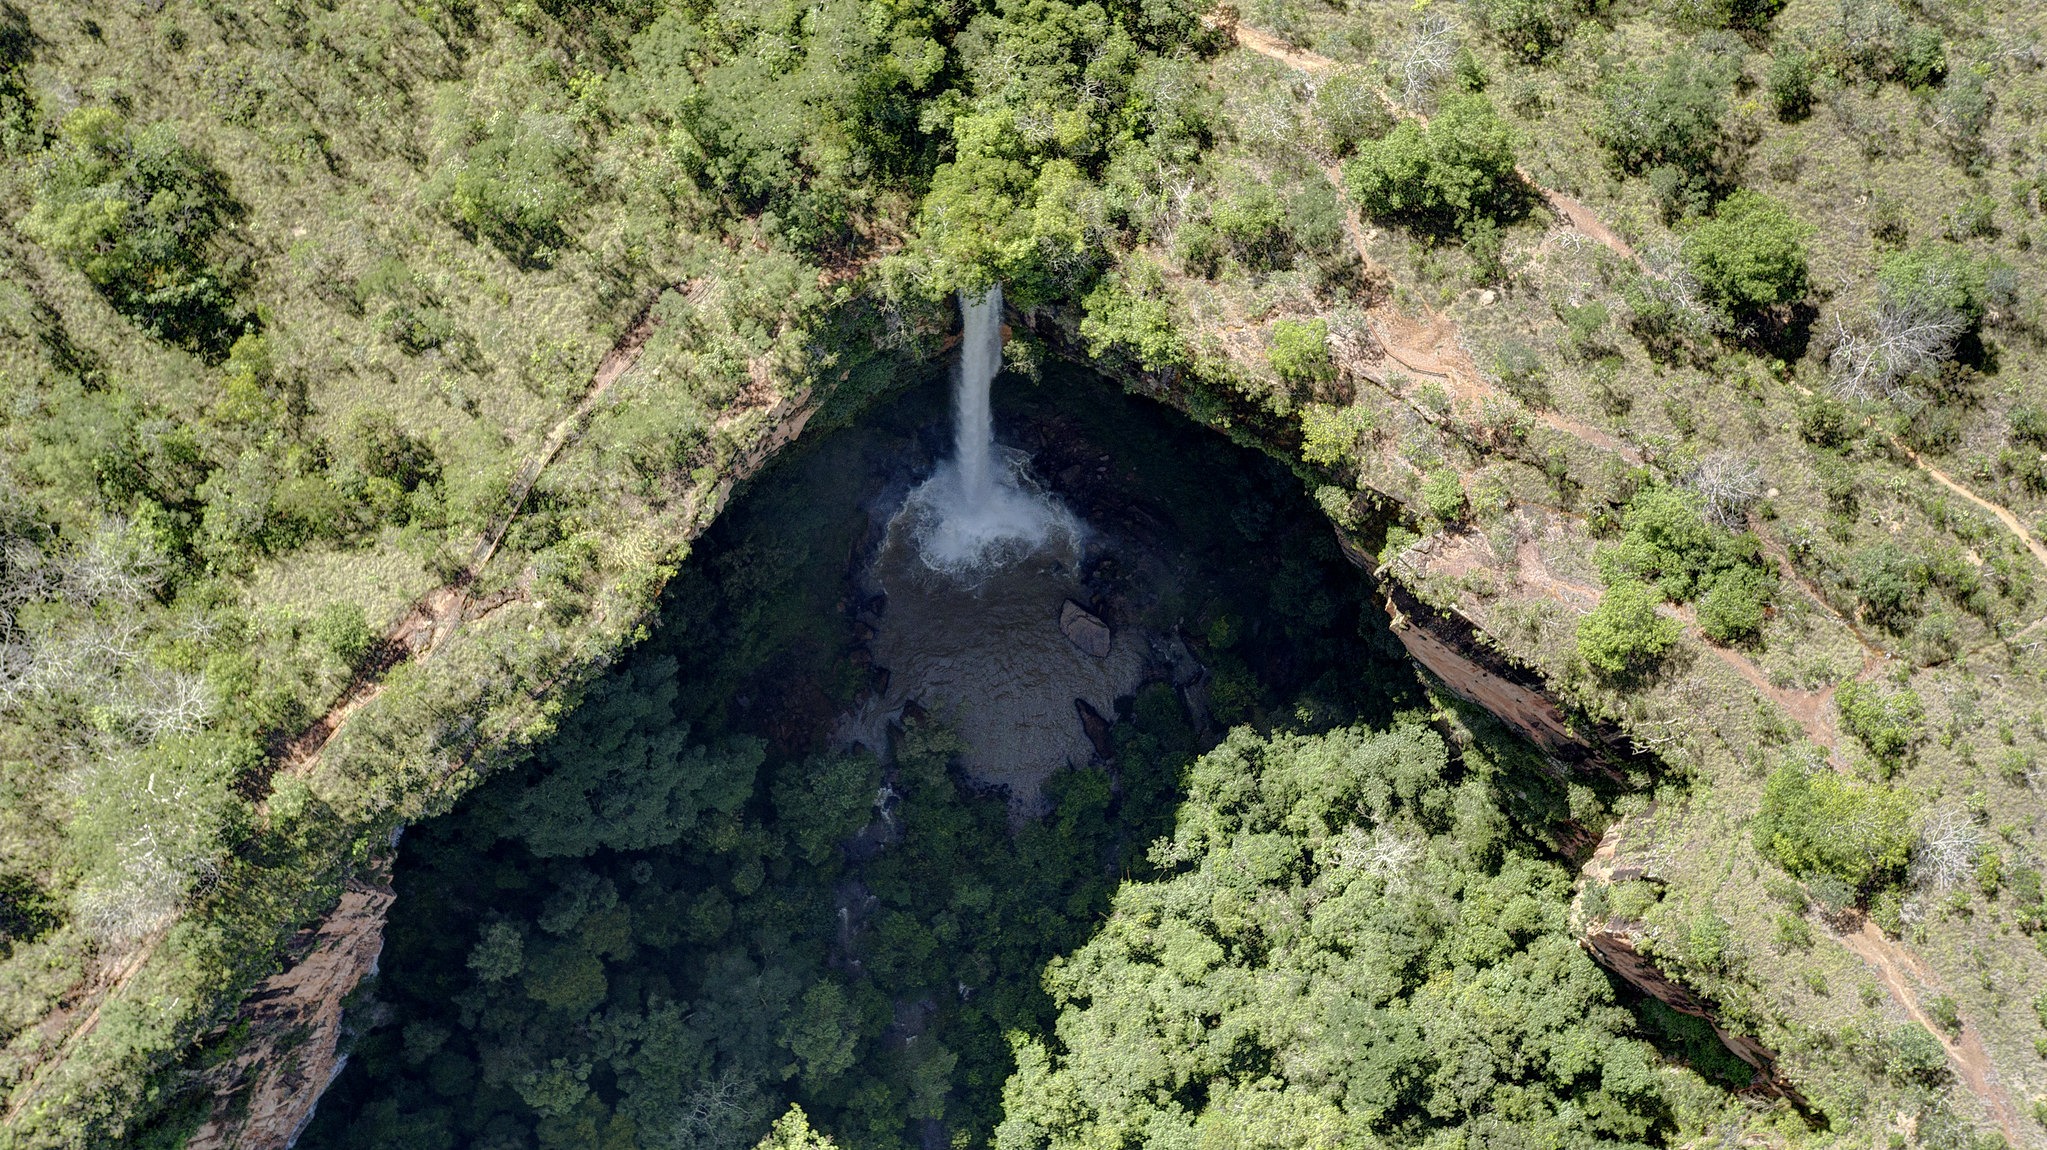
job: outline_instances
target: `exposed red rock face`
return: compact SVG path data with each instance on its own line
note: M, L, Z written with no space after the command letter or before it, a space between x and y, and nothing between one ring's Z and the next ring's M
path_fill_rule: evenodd
M1706 1021L1728 1050L1757 1070L1756 1087L1784 1097L1802 1109L1810 1108L1806 1099L1776 1070L1777 1053L1753 1037L1724 1028L1710 1004L1689 987L1673 978L1639 949L1638 923L1608 917L1581 924L1578 933L1580 945L1617 977L1671 1009ZM1637 880L1658 881L1645 865L1617 859L1625 820L1608 830L1591 858L1583 868L1583 883L1609 884Z
M261 982L244 1003L240 1017L250 1025L250 1037L241 1050L219 1073L225 1086L216 1096L212 1115L187 1144L189 1150L287 1150L310 1120L321 1095L345 1061L338 1051L343 1002L364 978L375 973L382 946L385 914L394 898L387 863L362 877L349 879L336 908L293 949L299 956L284 970Z
M1485 709L1520 734L1552 754L1581 747L1583 742L1574 734L1561 711L1540 692L1514 682L1480 665L1430 630L1395 609L1392 630L1412 657L1437 677L1452 693Z

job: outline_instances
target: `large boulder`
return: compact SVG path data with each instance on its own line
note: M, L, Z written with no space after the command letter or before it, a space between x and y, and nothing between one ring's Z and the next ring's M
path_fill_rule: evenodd
M1069 599L1064 604L1060 619L1061 632L1080 650L1098 659L1106 657L1110 654L1112 631L1101 619Z

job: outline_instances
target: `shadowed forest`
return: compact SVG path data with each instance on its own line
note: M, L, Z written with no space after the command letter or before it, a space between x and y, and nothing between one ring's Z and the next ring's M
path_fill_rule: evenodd
M832 746L829 719L875 687L848 591L871 534L869 504L929 447L942 400L923 387L856 428L805 446L745 490L673 585L660 629L605 678L525 769L487 783L456 812L407 833L383 972L352 1007L355 1050L303 1147L751 1146L791 1103L842 1147L1146 1145L1316 1147L1370 1135L1417 1146L1446 1132L1654 1145L1716 1113L1748 1070L1670 1011L1629 1006L1565 931L1571 872L1542 839L1604 812L1601 796L1551 778L1538 757L1495 729L1478 734L1408 670L1371 593L1289 471L1070 369L998 389L1004 422L1061 494L1103 534L1088 584L1102 600L1181 634L1203 667L1191 685L1155 680L1121 703L1098 756L1050 777L1047 814L1013 829L1004 797L964 776L943 711L911 712L882 756ZM1170 587L1132 587L1139 551L1165 561Z

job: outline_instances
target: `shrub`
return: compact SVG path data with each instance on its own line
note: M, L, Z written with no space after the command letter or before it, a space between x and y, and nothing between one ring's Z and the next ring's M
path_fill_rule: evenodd
M348 602L334 602L324 608L314 621L311 629L314 639L333 654L342 664L353 671L377 641L377 635L369 626L365 612L359 604Z
M214 242L240 211L220 174L200 154L184 145L168 123L133 130L110 108L82 108L65 118L32 207L20 226L25 234L82 273L116 310L156 337L218 361L239 335L254 329L255 321L237 307L230 281L237 278L213 262Z
M1581 620L1576 632L1577 652L1596 673L1606 678L1619 678L1642 670L1658 661L1675 644L1681 632L1678 623L1659 614L1656 609L1661 597L1645 584L1626 580L1609 587L1597 606Z
M1697 616L1702 632L1715 643L1728 644L1754 640L1760 633L1775 584L1773 574L1759 567L1741 566L1720 574L1713 580L1709 590L1698 601Z
M1933 1034L1917 1022L1905 1021L1895 1025L1885 1038L1886 1070L1897 1078L1928 1083L1937 1082L1946 1076L1948 1069L1945 1051Z
M1983 136L1990 123L1994 101L1983 71L1976 68L1966 68L1949 74L1930 108L1933 122L1952 161L1972 172L1981 172L1986 156Z
M1472 10L1478 21L1504 49L1529 63L1540 62L1567 37L1580 18L1579 6L1571 0L1474 0Z
M1319 174L1314 174L1290 191L1285 197L1286 229L1292 252L1322 261L1335 257L1340 261L1352 255L1346 232L1346 211L1337 188Z
M1757 849L1796 877L1829 876L1862 893L1902 878L1915 837L1908 797L1888 787L1858 784L1824 768L1810 773L1802 764L1788 763L1771 774L1753 827Z
M1816 392L1797 401L1797 416L1799 433L1806 442L1824 448L1838 447L1848 439L1851 430L1850 413L1846 405L1839 400L1822 392Z
M1835 345L1828 358L1835 392L1864 401L1900 398L1908 380L1936 372L1979 327L1990 307L1999 300L2000 264L1974 258L1964 249L1943 243L1885 255L1879 265L1877 301L1866 317L1852 326L1836 321Z
M1951 315L1961 320L1965 330L1973 330L1984 319L1992 299L1991 281L1998 266L1993 260L1975 258L1967 249L1950 244L1928 243L1907 251L1887 253L1879 263L1877 279L1883 297L1910 311Z
M1776 114L1782 122L1797 122L1809 115L1813 104L1813 86L1818 74L1813 55L1803 48L1788 45L1781 48L1772 60L1767 73L1767 85Z
M1914 20L1897 0L1841 0L1837 19L1829 42L1839 70L1846 76L1871 82L1896 81L1918 89L1943 79L1947 70L1943 40L1937 29Z
M1285 210L1270 184L1248 172L1241 172L1220 188L1210 210L1211 226L1236 259L1254 270L1272 270L1284 265L1291 247Z
M1461 479L1455 471L1447 468L1437 468L1426 475L1421 486L1422 501L1432 516L1447 523L1461 520L1466 512L1466 498Z
M1717 180L1727 90L1737 72L1729 60L1696 58L1690 54L1671 54L1647 69L1632 62L1601 86L1602 106L1591 132L1615 165L1625 172L1650 175L1668 209L1703 198Z
M1877 685L1850 680L1837 687L1835 701L1844 729L1883 763L1892 764L1906 753L1918 738L1924 715L1923 706L1917 693L1909 689L1887 690Z
M452 144L450 160L433 189L454 219L489 240L519 262L542 260L548 251L565 243L565 220L579 205L583 194L577 179L581 150L578 130L567 116L537 108L496 110L480 120L464 119L443 127Z
M1791 214L1779 201L1745 188L1728 197L1711 218L1693 227L1685 239L1685 263L1710 300L1735 315L1800 300L1808 290L1805 242L1814 229Z
M1575 359L1590 360L1602 357L1600 353L1611 354L1610 350L1602 341L1602 336L1611 317L1610 307L1599 299L1576 305L1564 304L1557 309L1558 316L1567 325L1566 349Z
M1146 278L1141 267L1130 283L1102 282L1085 297L1080 333L1093 357L1118 354L1147 371L1160 371L1185 364L1187 351L1173 324L1170 304L1160 297L1155 270Z
M1895 633L1906 628L1918 613L1921 596L1930 578L1930 572L1922 559L1908 553L1896 544L1887 541L1862 551L1854 562L1851 574L1865 617Z
M1692 598L1698 589L1698 580L1715 548L1715 530L1704 520L1702 500L1696 494L1675 487L1647 487L1635 495L1623 513L1624 532L1620 543L1600 548L1594 558L1604 581L1611 583L1639 581L1654 583L1666 598L1682 603Z
M1402 122L1382 140L1362 145L1344 168L1345 181L1352 198L1369 217L1399 222L1436 235L1460 234L1473 220L1511 218L1522 210L1523 191L1516 169L1512 134L1485 97L1473 94L1449 99L1426 127L1412 120Z
M1368 76L1361 71L1346 70L1334 73L1317 86L1312 105L1312 113L1322 129L1323 144L1335 156L1344 157L1353 153L1361 144L1382 139L1394 126L1393 116Z
M1324 467L1338 467L1350 462L1361 438L1373 429L1374 420L1368 410L1355 406L1340 407L1327 404L1313 403L1304 406L1301 414L1302 432L1302 457L1307 463Z
M2037 448L2047 447L2047 411L2033 404L2021 403L2014 406L2007 415L2012 439Z
M1761 31L1785 7L1787 0L1678 0L1674 5L1680 18L1685 22L1701 28Z
M1308 320L1278 320L1273 327L1269 361L1282 380L1295 386L1312 387L1333 382L1336 377L1336 370L1328 349L1328 325L1326 319L1316 318Z

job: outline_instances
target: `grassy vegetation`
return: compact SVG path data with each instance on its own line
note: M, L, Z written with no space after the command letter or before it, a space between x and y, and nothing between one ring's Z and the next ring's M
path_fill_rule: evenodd
M1737 1029L1762 1037L1836 1129L1899 1128L1927 1145L1963 1145L1972 1105L1854 956L1832 941L1777 949L1780 917L1862 910L1923 961L2021 1111L2046 1091L2029 988L2043 984L2038 533L2047 520L2041 317L2040 17L2030 5L1848 0L1592 5L1550 0L1356 8L1265 0L1239 16L1331 62L1309 73L1225 45L1186 5L697 7L644 3L172 4L0 4L0 659L0 1076L20 1144L104 1144L145 1131L204 1059L196 1042L393 826L447 807L493 764L553 729L595 664L631 638L777 400L806 393L835 420L935 346L944 292L1001 277L1050 342L1087 353L1211 427L1298 459L1337 522L1381 498L1411 510L1390 569L1429 601L1455 607L1586 716L1618 725L1692 783L1630 826L1658 872L1624 918ZM526 465L583 397L603 354L648 307L659 322L645 350L535 487L481 571L466 571ZM458 580L490 612L385 673L375 640L425 591ZM285 749L368 668L381 687L311 766L280 769ZM1611 226L1614 244L1556 223L1515 168ZM1843 817L1884 812L1881 852L1825 856ZM95 1026L67 1045L65 1004L90 1001Z

